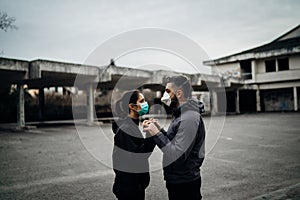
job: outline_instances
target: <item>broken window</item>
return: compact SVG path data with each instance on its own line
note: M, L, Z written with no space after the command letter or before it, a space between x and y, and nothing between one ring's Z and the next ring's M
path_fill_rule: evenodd
M243 79L252 79L252 73L251 64L251 60L242 60L240 63L241 71L242 75L241 73Z
M278 70L281 71L285 70L289 70L289 62L288 58L280 58L277 60L278 64Z
M276 61L274 60L266 60L265 62L266 72L275 72L276 70Z

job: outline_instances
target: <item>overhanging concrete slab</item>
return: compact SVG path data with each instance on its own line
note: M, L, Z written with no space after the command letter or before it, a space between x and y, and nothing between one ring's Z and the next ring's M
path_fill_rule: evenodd
M155 89L159 89L163 88L165 78L171 76L182 75L181 73L170 71L160 70L156 71L144 70L132 68L120 67L113 65L102 67L54 61L44 60L25 61L7 58L0 58L0 75L2 86L14 83L20 83L27 84L29 88L38 88L58 86L74 86L74 84L81 89L85 88L85 84L92 83L97 84L97 88L104 89L113 89L116 85L122 89L127 89L143 87ZM198 90L207 90L207 85L215 87L220 86L220 79L218 76L199 74L183 74L189 78L194 88Z
M29 65L28 61L12 59L8 58L2 58L1 56L0 61L0 87L3 88L4 88L10 85L10 84L14 84L19 82L25 79L28 79L29 69Z
M90 66L78 64L60 62L44 60L36 60L31 62L30 61L29 70L30 68L29 79L26 83L31 88L41 87L64 86L73 86L76 79L81 84L93 82L99 82L99 72L101 69L95 66Z

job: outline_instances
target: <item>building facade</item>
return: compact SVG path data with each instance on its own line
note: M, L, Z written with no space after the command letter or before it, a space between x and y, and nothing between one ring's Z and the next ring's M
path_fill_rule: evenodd
M299 111L300 99L299 97L300 93L300 24L296 27L267 44L232 55L213 60L205 61L204 64L212 67L213 74L222 77L226 89L227 103L227 112L234 112L238 113L243 112L268 111Z

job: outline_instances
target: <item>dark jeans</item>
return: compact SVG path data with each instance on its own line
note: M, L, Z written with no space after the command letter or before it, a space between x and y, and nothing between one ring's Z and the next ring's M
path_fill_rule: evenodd
M201 178L191 182L175 184L166 182L166 188L167 186L169 200L198 200L202 199L201 192L200 193L201 182Z

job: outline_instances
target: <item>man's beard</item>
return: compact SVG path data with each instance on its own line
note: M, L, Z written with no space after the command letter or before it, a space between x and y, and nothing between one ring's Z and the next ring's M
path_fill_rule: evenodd
M170 109L174 111L176 108L179 102L176 96L175 97L174 99L171 99L171 103L169 107L170 107Z

